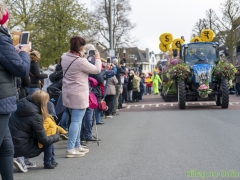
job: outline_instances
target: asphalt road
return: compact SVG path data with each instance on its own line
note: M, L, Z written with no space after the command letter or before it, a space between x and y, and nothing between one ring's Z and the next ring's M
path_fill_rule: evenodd
M239 109L240 105L234 104L235 109L228 109L224 110L212 105L203 105L204 108L195 107L191 105L185 110L180 110L174 106L166 105L166 109L157 109L153 111L148 110L139 106L138 110L124 109L119 116L105 120L105 124L98 126L99 135L102 140L99 147L97 144L88 144L90 151L85 157L79 158L65 158L66 142L62 140L55 144L55 153L59 166L53 170L47 170L43 169L42 155L30 160L38 164L37 168L31 169L26 173L19 173L16 169L14 174L15 180L110 180L172 180L201 179L196 177L202 172L207 172L216 177L206 178L207 179L240 179L240 173L238 177L234 172L240 172L240 116ZM154 104L159 102L151 101L145 98L145 101ZM232 175L232 178L225 176Z

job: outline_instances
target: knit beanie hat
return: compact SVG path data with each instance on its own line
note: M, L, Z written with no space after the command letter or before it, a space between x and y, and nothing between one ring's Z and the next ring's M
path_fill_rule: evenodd
M0 25L2 25L6 23L9 18L9 14L7 9L5 9L5 13L4 15L3 13L1 18L0 16ZM0 9L2 12L0 12L1 13L4 11L3 9L5 8L3 6L5 5L1 3L0 5Z

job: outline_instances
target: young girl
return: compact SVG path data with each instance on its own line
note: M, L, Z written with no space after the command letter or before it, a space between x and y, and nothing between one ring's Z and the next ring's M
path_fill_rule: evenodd
M151 95L151 93L152 89L151 91L152 85L152 72L151 74L149 71L148 76L145 80L146 85L147 89L146 91L147 95Z
M64 129L59 126L57 126L54 120L51 115L49 115L47 107L47 104L49 100L49 95L45 92L41 90L34 92L32 96L32 100L37 103L40 104L41 108L41 114L43 118L43 126L47 136L51 136L56 134L59 130L60 134L67 134L67 133ZM54 156L54 148L53 144L45 145L40 144L42 143L38 143L38 147L41 148L44 153L44 169L53 169L59 164L55 161Z

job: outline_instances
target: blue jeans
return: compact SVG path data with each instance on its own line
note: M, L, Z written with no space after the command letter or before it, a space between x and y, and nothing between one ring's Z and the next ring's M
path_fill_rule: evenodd
M49 144L51 145L43 146L43 147L42 149L44 153L44 159L43 157L44 165L44 166L48 166L55 162L54 155L54 148L53 144Z
M48 101L47 105L48 111L48 113L56 118L57 118L57 117L54 105L51 101Z
M83 119L82 126L81 137L84 139L90 139L92 136L92 131L93 115L93 111L95 110L88 108L86 111L86 112Z
M239 97L240 93L240 83L236 83L235 88L236 86L236 95L238 95Z
M101 123L102 121L102 111L97 108L94 110L95 112L96 123Z
M140 92L138 94L138 99L141 100L142 100L143 92L144 94L144 89L140 89Z
M68 108L66 108L63 113L63 114L61 118L60 126L65 130L67 131L68 129L69 116L69 112Z
M82 122L84 116L86 111L86 109L70 109L71 117L71 122L69 127L68 136L68 142L67 149L70 150L74 149L75 148L79 148L80 146L80 137Z
M122 107L122 92L119 97L119 100L118 109L121 109Z
M40 88L31 88L25 87L27 97L28 95L32 95L35 91L40 90Z

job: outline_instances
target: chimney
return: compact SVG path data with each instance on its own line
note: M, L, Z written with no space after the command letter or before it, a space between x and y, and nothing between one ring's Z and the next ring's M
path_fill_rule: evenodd
M146 48L146 59L149 63L149 48Z

